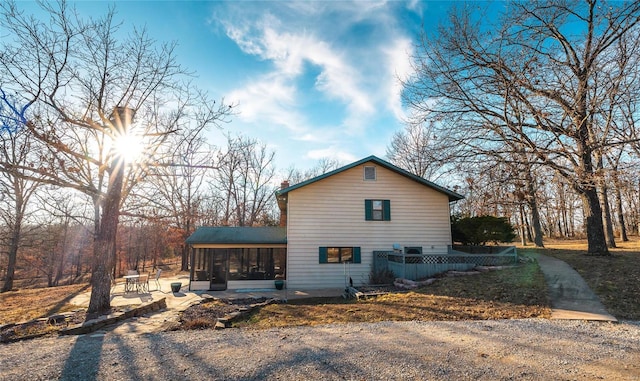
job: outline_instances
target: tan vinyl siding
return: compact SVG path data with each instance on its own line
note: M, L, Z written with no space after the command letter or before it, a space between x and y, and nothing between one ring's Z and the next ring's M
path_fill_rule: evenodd
M444 253L451 242L448 196L378 165L376 181L364 181L362 168L373 164L366 163L292 191L288 195L288 225L287 230L288 252L287 277L289 287L303 289L344 287L346 278L350 275L355 285L366 284L372 267L372 250L391 250L394 242L404 246L422 246L424 252ZM362 264L319 264L319 246L338 247L361 247ZM364 199L391 200L391 221L365 221Z

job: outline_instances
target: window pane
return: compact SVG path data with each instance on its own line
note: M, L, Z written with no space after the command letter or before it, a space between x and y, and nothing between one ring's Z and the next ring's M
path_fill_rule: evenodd
M372 204L373 210L378 210L382 211L383 209L383 202L380 200L373 200Z
M327 248L327 255L328 263L338 263L340 262L339 253L340 255L339 249L340 248Z
M373 220L382 220L383 218L383 212L380 210L373 210L372 216Z
M209 280L208 269L208 261L210 257L210 249L194 249L194 262L193 266L194 270L194 279L190 280L205 281Z
M353 257L353 252L352 248L341 248L341 258L342 262L351 262Z
M245 249L249 255L249 266L248 270L247 279L252 280L261 280L265 278L264 265L261 260L265 255L260 255L259 249L252 248L250 249Z
M229 267L228 280L240 280L244 279L243 275L245 272L245 267L247 263L247 258L243 254L243 249L229 249Z
M274 269L275 275L280 279L284 279L286 276L286 248L273 248Z

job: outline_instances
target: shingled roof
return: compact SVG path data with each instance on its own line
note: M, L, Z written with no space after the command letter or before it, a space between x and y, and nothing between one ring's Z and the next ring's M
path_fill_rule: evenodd
M212 243L219 244L287 244L286 232L286 228L282 227L199 227L192 235L187 238L186 243L191 245L196 244L208 244Z
M453 191L452 191L411 173L394 165L375 156L370 156L363 159L311 179L302 182L277 191L276 195L280 196L297 189L321 180L366 163L371 162L387 169L395 172L410 179L444 194L448 196L450 202L460 200L465 197Z

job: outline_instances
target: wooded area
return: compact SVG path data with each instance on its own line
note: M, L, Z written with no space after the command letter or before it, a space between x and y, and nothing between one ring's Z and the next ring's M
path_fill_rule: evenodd
M214 147L206 139L208 129L223 129L235 114L236 105L212 99L195 85L191 73L176 62L174 45L155 42L141 29L122 39L113 11L92 20L79 19L65 2L41 4L52 20L46 23L21 12L16 2L0 4L0 24L4 32L0 54L0 268L3 291L43 281L49 286L72 283L91 275L92 295L91 313L108 311L109 275L118 276L132 267L143 271L168 258L180 258L183 271L188 268L188 252L183 240L198 226L253 226L277 224L278 214L273 192L282 179L294 184L347 164L329 159L321 160L316 167L303 172L291 167L278 176L273 153L265 144L242 134L226 132L226 146ZM543 237L587 237L591 254L607 255L615 241L640 232L640 177L636 165L640 149L636 120L640 86L639 60L640 4L579 1L550 3L516 2L499 18L482 16L481 3L453 9L448 25L422 35L413 61L414 75L404 81L404 101L413 114L405 129L395 134L386 153L392 163L463 194L466 198L452 207L459 216L502 215L517 227L521 242L543 246Z
M624 237L628 228L635 232L638 225L637 161L639 152L637 118L638 92L640 88L639 63L640 4L636 2L587 1L513 2L505 5L503 13L490 15L482 3L461 4L452 11L446 24L434 31L425 31L413 60L414 75L404 81L404 99L412 111L413 126L394 137L394 142L405 138L419 140L420 154L411 160L423 163L425 155L437 173L449 171L463 174L462 189L467 197L461 213L506 215L519 222L523 235L541 245L541 234L567 236L586 234L591 255L608 255L608 246L614 246L614 215L620 236ZM389 156L396 161L406 155L392 145Z

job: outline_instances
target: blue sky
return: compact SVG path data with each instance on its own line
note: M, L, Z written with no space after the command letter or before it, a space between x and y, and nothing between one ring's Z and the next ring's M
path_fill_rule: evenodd
M306 1L302 2L274 1L249 2L245 1L121 1L115 2L85 1L75 4L82 14L103 14L109 5L116 5L117 19L124 21L124 28L146 26L151 36L160 41L176 41L178 45L177 55L180 62L198 74L197 83L214 97L238 104L238 113L224 130L258 139L276 151L276 166L281 172L292 165L302 170L312 167L323 157L337 159L345 164L373 154L383 158L392 134L403 127L402 120L406 110L401 106L399 78L410 73L409 64L421 27L434 28L445 16L452 2L430 1L423 2L379 1ZM217 146L225 142L221 131L212 131L209 138Z

